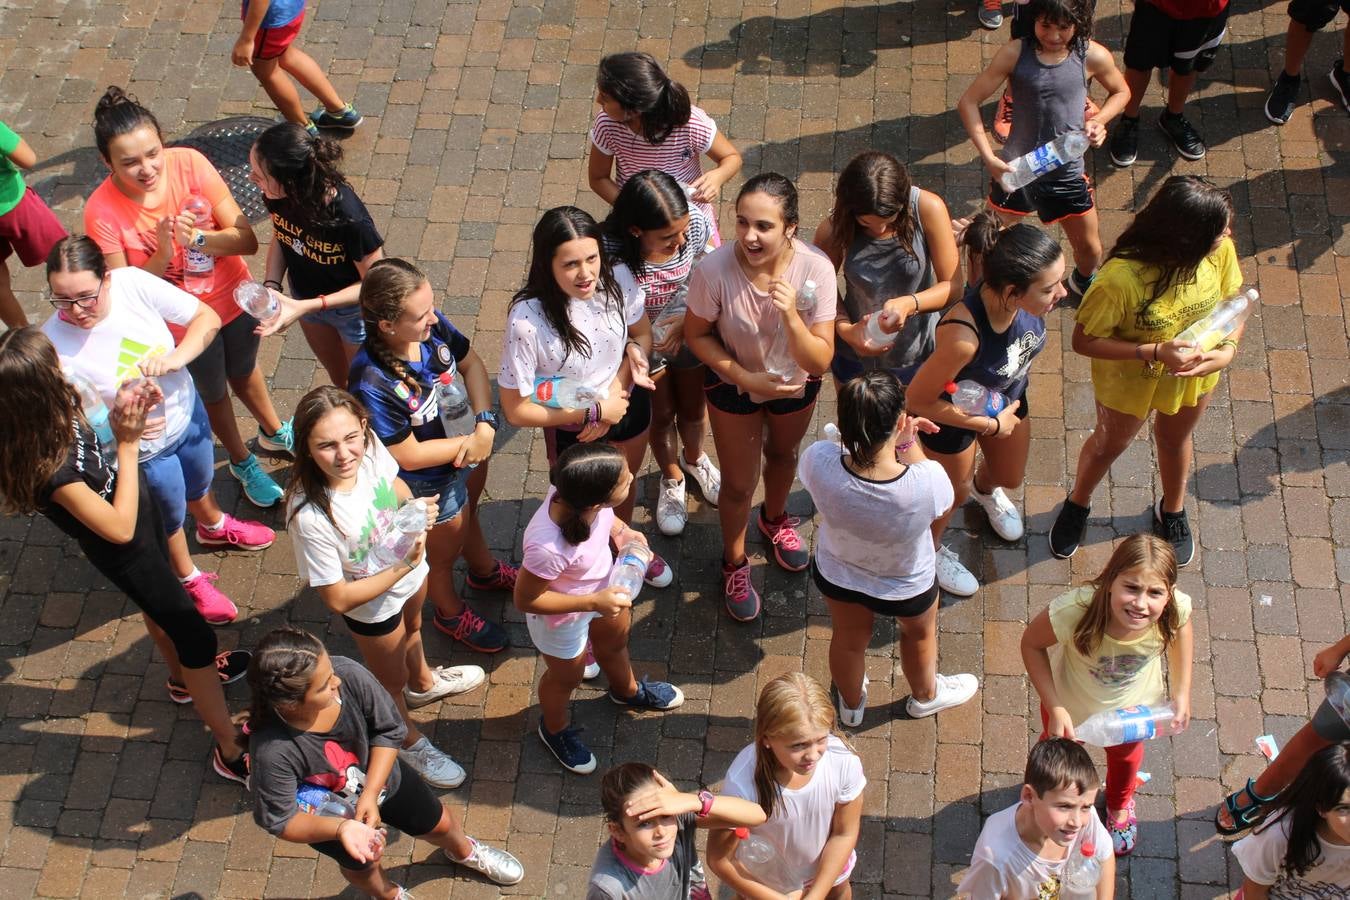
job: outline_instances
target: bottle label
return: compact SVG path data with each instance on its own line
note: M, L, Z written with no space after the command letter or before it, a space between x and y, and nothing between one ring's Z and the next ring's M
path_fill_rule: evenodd
M1153 718L1153 712L1147 705L1123 708L1119 713L1119 720L1121 727L1121 743L1129 743L1152 739L1156 736L1156 724Z
M1028 154L1033 172L1038 177L1064 165L1064 161L1056 151L1052 143L1047 143Z
M185 259L184 268L186 273L193 274L203 274L213 271L214 262L211 256L196 248L188 247L185 251Z
M551 379L541 379L536 382L534 389L534 398L536 402L542 405L551 405L554 397L555 389L555 382Z

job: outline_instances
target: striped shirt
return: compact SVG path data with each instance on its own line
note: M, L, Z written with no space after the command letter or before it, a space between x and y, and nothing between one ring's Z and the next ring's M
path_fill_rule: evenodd
M661 262L644 261L642 274L632 273L646 294L645 309L649 318L654 321L664 308L673 300L686 292L688 279L695 264L704 253L711 234L711 225L705 214L695 207L690 207L689 224L685 232L686 242L677 253L668 260ZM608 237L605 245L611 254L617 253L618 246Z

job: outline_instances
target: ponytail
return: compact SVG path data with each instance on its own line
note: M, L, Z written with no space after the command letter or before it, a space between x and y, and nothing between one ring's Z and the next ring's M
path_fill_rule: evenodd
M899 418L904 412L905 388L889 370L875 370L858 376L847 382L839 392L838 401L839 427L843 445L849 452L855 465L866 468L874 464L878 453L893 433Z
M654 57L644 52L624 52L603 57L599 65L597 76L597 89L612 99L627 112L637 114L640 118L643 137L652 144L660 144L676 129L688 123L692 107L690 96L686 88L668 76Z
M162 142L162 131L156 117L119 86L109 86L96 104L94 115L94 129L97 149L105 161L109 161L109 147L112 139L144 127L151 127Z
M550 470L550 482L555 489L555 497L564 507L563 517L559 525L563 538L571 545L579 545L591 537L591 524L583 518L586 512L602 505L611 497L621 480L626 462L621 452L613 444L597 443L574 444L563 452Z
M360 287L359 298L361 314L365 327L364 346L376 363L394 375L416 395L420 395L422 387L404 361L398 357L379 331L380 321L394 321L402 315L407 298L429 279L415 265L403 259L390 257L377 261L369 267Z
M329 226L343 224L348 220L334 200L338 189L347 183L339 168L343 155L341 144L329 138L310 134L302 125L283 121L268 128L258 138L254 146L264 173L279 183L287 198L291 199L316 225Z
M1041 273L1064 255L1061 246L1043 230L1027 223L1018 223L1004 231L983 258L984 283L999 292L1010 287L1018 293L1025 292Z

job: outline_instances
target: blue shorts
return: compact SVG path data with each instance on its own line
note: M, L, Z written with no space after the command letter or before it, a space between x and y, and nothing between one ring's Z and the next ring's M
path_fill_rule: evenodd
M324 325L336 329L345 343L352 346L360 346L365 340L365 328L359 304L354 304L348 306L336 307L305 314L302 318L302 322Z
M426 480L409 477L407 472L402 472L400 476L410 488L414 497L428 497L438 495L438 515L435 524L440 524L454 518L467 505L468 499L467 481L474 468L466 466L457 470L447 478Z
M172 535L182 529L185 520L187 502L199 500L209 492L214 475L214 459L213 438L207 414L201 398L196 396L188 427L178 440L153 457L140 463L140 470L145 477L148 488L159 509L166 535Z

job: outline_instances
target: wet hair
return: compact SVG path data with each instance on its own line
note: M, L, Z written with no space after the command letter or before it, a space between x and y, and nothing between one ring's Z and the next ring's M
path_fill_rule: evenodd
M624 809L627 799L637 791L656 783L656 769L647 763L627 762L616 766L608 770L602 778L600 789L600 804L607 820L621 826L624 821Z
M294 518L303 506L310 503L317 507L340 534L342 530L332 515L328 477L320 468L312 455L309 443L313 431L328 414L336 410L344 409L351 413L365 432L365 444L368 449L375 438L369 424L369 413L361 402L351 394L331 385L324 385L310 391L298 402L293 415L294 445L294 461L283 507L289 509L288 522Z
M595 442L576 444L566 449L550 469L550 482L556 490L555 497L564 507L565 514L559 526L563 537L569 544L578 545L590 538L591 526L581 516L588 510L604 504L614 492L620 481L625 464L625 456L615 447L609 443Z
M61 238L52 247L47 256L46 263L46 273L48 277L54 273L70 273L89 272L101 280L107 272L106 260L101 249L93 239L84 234L76 233Z
M853 243L857 230L857 216L870 215L886 218L895 217L896 240L907 252L911 250L915 231L914 217L911 213L910 195L912 183L907 168L891 154L869 149L855 156L840 173L835 190L834 204L829 217L829 236L839 255L843 255Z
M1028 755L1023 782L1033 790L1038 798L1043 797L1047 792L1073 786L1082 794L1097 790L1100 784L1100 778L1088 753L1082 745L1068 738L1054 737L1037 742Z
M1000 293L1011 286L1017 294L1024 293L1043 271L1064 256L1059 244L1042 229L1028 223L1018 223L1003 231L983 257L983 282Z
M690 214L690 208L684 191L673 177L661 170L649 169L637 173L627 180L617 196L610 214L601 226L617 250L616 256L638 277L646 273L646 263L642 255L641 236L631 234L632 227L644 232L670 227L673 222Z
M776 172L765 172L751 178L744 183L738 192L735 205L738 207L742 198L752 193L763 193L777 200L780 206L780 214L786 226L797 226L799 222L798 201L798 192L790 179Z
M360 312L365 326L364 346L375 363L399 379L416 395L420 395L422 387L404 361L399 358L379 328L380 321L394 321L401 317L408 297L429 280L415 264L401 258L387 257L372 263L362 280L359 295Z
M290 122L280 122L266 129L258 138L254 146L265 173L280 184L285 193L315 224L327 226L345 223L347 218L334 201L336 193L346 181L338 166L343 156L342 144L329 138L311 134L304 126Z
M1213 252L1214 244L1229 226L1233 215L1233 201L1228 192L1197 176L1179 175L1169 177L1120 235L1107 257L1134 261L1158 270L1156 278L1148 287L1149 294L1140 312L1170 289L1194 282L1198 266Z
M894 432L898 419L904 410L905 388L889 370L874 370L857 376L843 385L837 398L839 427L843 445L849 452L855 465L869 467L875 462L879 451Z
M1095 588L1086 610L1073 633L1073 646L1083 656L1092 656L1100 645L1111 619L1110 589L1112 584L1121 573L1136 570L1160 580L1167 587L1168 601L1155 625L1163 642L1166 651L1181 626L1174 596L1178 569L1173 549L1169 543L1151 534L1142 533L1129 536L1119 543L1100 574L1089 583Z
M762 690L757 701L753 726L756 758L754 780L758 803L770 818L781 801L782 788L777 779L778 761L773 751L767 744L767 739L806 729L823 729L841 739L836 728L835 711L828 692L818 681L803 673L786 673L771 680Z
M9 514L28 514L38 509L41 490L65 461L75 434L76 423L83 420L77 393L64 377L56 350L46 335L38 327L26 326L0 334L0 407L0 432L6 436L0 443L0 509Z
M327 651L322 642L309 632L285 625L266 634L254 649L247 670L247 679L251 694L249 731L255 735L260 727L279 720L278 707L293 706L303 701L312 680L319 660Z
M105 160L110 160L109 147L113 139L144 127L151 127L162 142L163 137L162 130L155 116L119 86L109 86L98 101L94 113L94 130L97 149Z
M967 268L967 284L977 283L983 277L984 259L997 241L1003 230L1003 224L997 213L986 208L973 216L962 234L960 244L965 249Z
M559 247L573 240L588 238L596 242L601 263L595 291L611 313L622 317L620 291L613 274L613 267L604 243L602 229L590 214L574 206L562 206L546 211L536 225L532 237L531 259L525 285L513 295L510 306L537 298L546 321L563 342L564 358L574 352L589 359L592 347L586 336L572 324L567 313L570 296L559 284L553 272L553 261Z
M1350 744L1336 743L1322 749L1312 756L1289 785L1269 804L1254 832L1261 832L1285 818L1289 820L1289 838L1282 868L1292 876L1300 877L1322 860L1321 840L1317 834L1317 827L1331 811L1343 804L1343 799L1350 786Z
M644 52L623 52L602 57L599 65L596 84L598 90L611 98L626 111L639 114L642 134L651 144L661 144L675 129L689 122L691 111L691 99L685 87L669 77L654 57Z
M1018 15L1028 15L1033 23L1045 20L1053 25L1063 27L1074 26L1074 33L1068 45L1071 51L1085 50L1092 38L1093 26L1093 8L1096 0L1030 0L1028 7ZM1036 41L1034 27L1029 39Z

